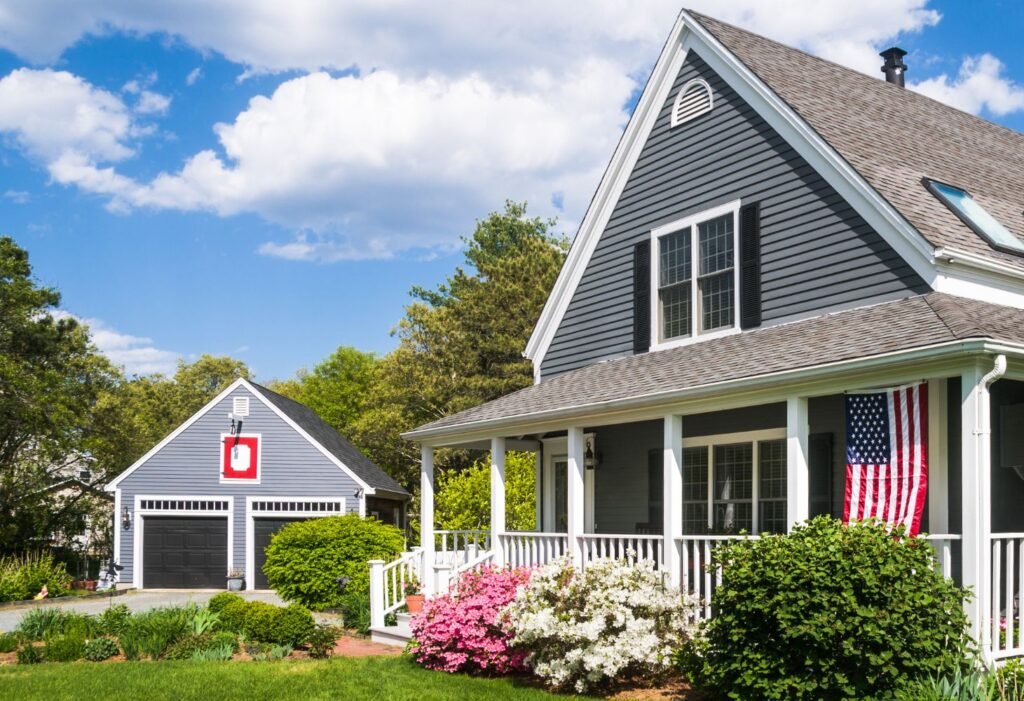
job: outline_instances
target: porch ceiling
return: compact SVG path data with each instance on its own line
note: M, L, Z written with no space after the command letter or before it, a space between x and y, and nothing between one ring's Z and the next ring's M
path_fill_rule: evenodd
M620 406L657 406L689 392L741 390L771 381L789 383L800 373L823 367L832 373L873 358L888 363L898 361L897 355L934 349L934 355L984 351L984 342L968 349L967 341L990 341L1024 346L1024 311L936 292L741 333L689 345L617 359L574 370L484 404L422 426L403 435L412 440L451 438L485 428L525 424L534 418L574 415L585 416L588 410L607 410ZM925 354L918 353L905 358L920 363Z

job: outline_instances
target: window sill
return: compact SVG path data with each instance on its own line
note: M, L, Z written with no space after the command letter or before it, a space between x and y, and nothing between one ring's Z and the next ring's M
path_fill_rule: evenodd
M689 337L679 338L650 344L650 351L656 351L695 344L740 333L742 330L738 326Z

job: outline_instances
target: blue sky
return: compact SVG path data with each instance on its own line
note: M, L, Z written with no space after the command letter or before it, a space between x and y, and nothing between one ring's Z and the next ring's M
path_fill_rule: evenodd
M98 345L131 372L162 370L201 353L230 354L247 361L261 379L290 376L343 344L385 353L412 285L434 286L461 260L458 238L507 198L528 199L535 214L560 217L566 233L574 232L676 12L675 3L650 1L640 13L622 3L454 3L441 9L397 2L384 11L374 2L248 2L182 0L171 13L158 4L0 0L0 230L29 250L38 280L61 289L64 310L91 322ZM689 5L875 75L878 50L896 41L910 52L908 79L918 90L1018 130L1024 130L1024 49L1018 41L1024 10L1017 2L952 3L904 0L808 3L735 0Z

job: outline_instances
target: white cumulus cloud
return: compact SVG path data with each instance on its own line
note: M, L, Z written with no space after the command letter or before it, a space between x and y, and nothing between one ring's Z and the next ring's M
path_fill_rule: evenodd
M1024 109L1024 86L1013 81L1004 75L1005 65L994 56L986 53L975 57L969 57L963 61L956 78L951 78L945 74L913 84L912 89L975 115L985 111L997 116L1001 116Z
M94 318L82 318L65 311L57 311L53 315L59 318L74 318L89 328L90 336L97 349L115 365L121 367L128 375L172 374L176 370L178 359L182 356L178 352L159 349L151 338L136 336L118 331L102 321Z

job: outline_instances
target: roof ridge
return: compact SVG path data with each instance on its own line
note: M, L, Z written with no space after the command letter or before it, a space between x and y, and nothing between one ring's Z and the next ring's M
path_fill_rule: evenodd
M890 85L886 81L828 59L818 56L798 47L795 47L742 27L694 10L686 9L687 13L703 24L707 21L724 26L747 35L755 37L787 50L799 53L815 61L827 64L845 72L872 82L876 85ZM1024 139L1024 133L1014 129L971 113L948 104L910 88L899 88L892 85L893 90L902 90L903 94L910 95L915 99L925 100L947 111L965 116L978 123L1004 131L1018 138ZM714 33L712 28L704 26ZM721 41L716 33L715 38ZM737 56L746 65L745 61Z

